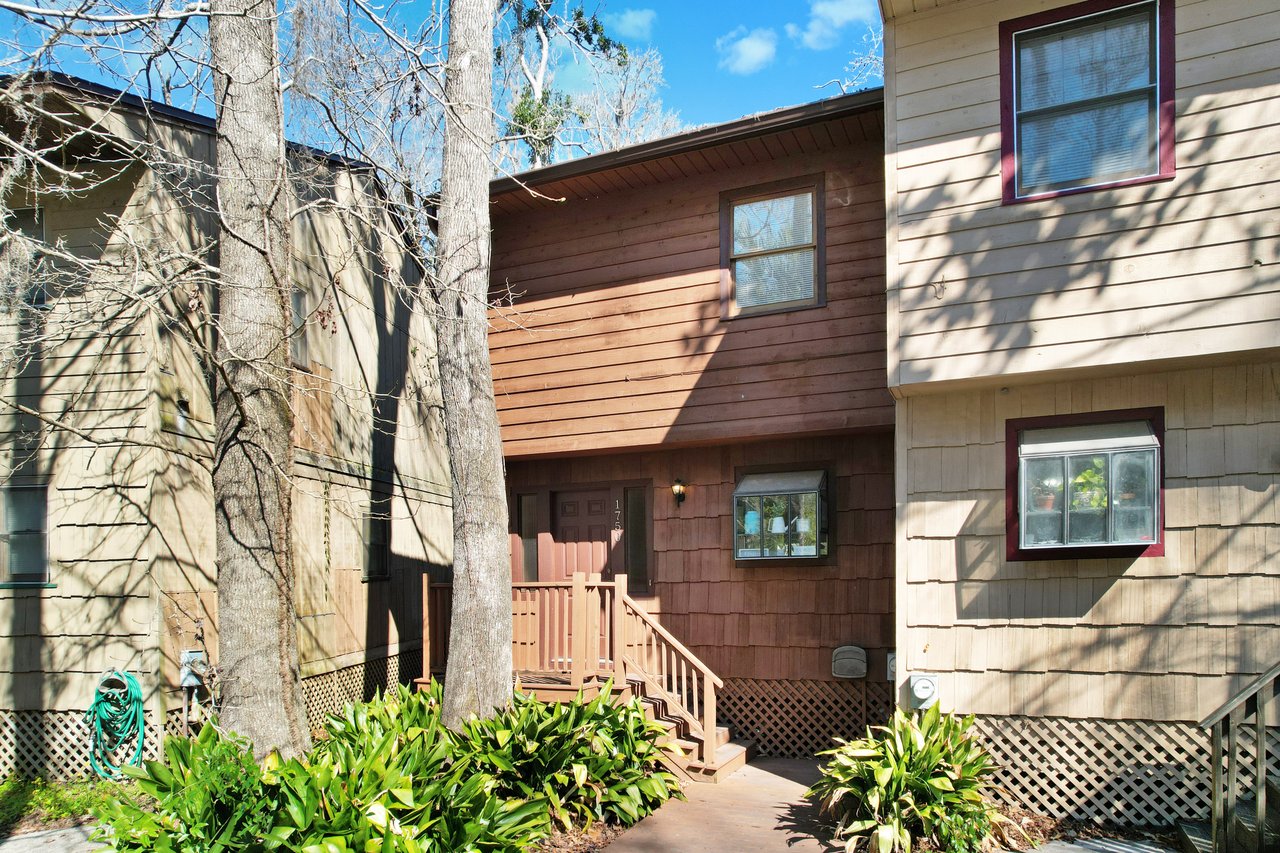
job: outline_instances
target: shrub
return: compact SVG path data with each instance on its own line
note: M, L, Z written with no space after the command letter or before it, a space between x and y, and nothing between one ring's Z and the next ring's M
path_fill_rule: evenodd
M42 779L27 779L12 777L0 782L0 832L7 831L28 815L42 823L85 817L108 802L126 794L129 787L118 782L94 779L64 782L49 782Z
M456 733L441 724L439 685L417 693L401 687L328 718L323 736L305 758L283 761L274 753L256 765L245 742L207 726L193 743L171 738L165 747L170 767L151 762L131 773L155 800L154 815L139 803L124 800L99 814L113 828L100 839L121 851L162 850L177 853L280 850L292 853L344 853L348 851L486 851L526 849L549 834L552 817L564 824L605 819L629 825L680 790L674 776L658 768L661 727L647 720L637 702L613 706L606 697L557 705L517 696L511 708L486 720L472 720ZM216 785L226 785L227 796L211 796Z
M838 747L819 754L831 757L821 769L822 777L805 795L818 800L823 813L837 821L837 836L846 838L846 850L853 851L864 843L878 853L910 851L915 841L928 838L938 849L958 853L976 853L1002 818L985 796L986 780L995 769L988 753L968 732L974 718L942 715L936 705L917 717L897 710L888 726L869 729L865 738L847 742L837 739Z

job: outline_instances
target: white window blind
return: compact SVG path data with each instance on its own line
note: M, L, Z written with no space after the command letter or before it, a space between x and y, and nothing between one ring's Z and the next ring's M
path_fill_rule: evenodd
M732 209L732 262L736 304L741 309L814 300L816 284L815 267L816 260L814 210L815 193L809 191L789 195L735 204Z
M1016 35L1017 138L1020 194L1068 188L1158 173L1158 138L1156 36L1156 4L1149 3L1114 14L1100 15Z

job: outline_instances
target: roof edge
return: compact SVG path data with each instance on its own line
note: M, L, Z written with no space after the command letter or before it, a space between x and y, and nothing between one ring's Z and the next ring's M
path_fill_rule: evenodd
M602 153L563 162L495 179L490 182L490 197L502 195L528 187L544 186L553 182L587 175L655 159L685 153L719 144L741 140L867 111L884 103L884 89L879 87L797 106L761 113Z

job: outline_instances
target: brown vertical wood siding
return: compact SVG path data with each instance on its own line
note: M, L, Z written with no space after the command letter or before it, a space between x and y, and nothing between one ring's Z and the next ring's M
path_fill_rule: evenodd
M506 455L515 457L823 433L892 425L893 411L885 377L884 218L880 115L877 111L607 172L608 195L600 195L601 173L539 189L565 202L537 201L512 193L494 200L494 294L510 298L511 306L494 311L490 343ZM722 319L719 236L720 192L821 172L825 180L826 304L817 307L731 320Z
M859 435L763 442L694 449L509 462L508 481L514 494L552 484L562 488L616 481L649 480L652 484L653 542L652 593L636 596L669 630L723 678L830 680L831 653L838 645L853 644L867 648L871 681L884 680L886 655L893 639L893 443L891 433L883 430ZM823 566L735 567L731 553L732 505L736 469L761 464L795 465L798 470L828 463L834 480L832 514L835 561ZM688 484L687 499L678 508L669 487L677 477Z

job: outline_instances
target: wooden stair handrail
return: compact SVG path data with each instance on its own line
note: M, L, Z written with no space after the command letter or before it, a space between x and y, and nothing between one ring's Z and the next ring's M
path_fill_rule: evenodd
M1234 710L1241 705L1259 694L1268 683L1280 680L1280 661L1277 661L1272 667L1242 688L1215 711L1198 723L1199 728L1209 729L1224 719Z
M624 594L621 598L623 604L635 615L666 642L671 645L676 652L683 657L696 669L713 684L718 688L723 688L723 681L704 663L678 640L628 595Z
M1252 843L1254 853L1261 853L1266 833L1267 805L1266 727L1267 707L1270 700L1280 696L1280 662L1277 662L1234 694L1215 711L1197 725L1210 732L1211 750L1211 789L1210 840L1214 853L1224 853L1233 849L1234 830L1231 825L1237 818L1237 791L1240 779L1241 747L1239 734L1251 714L1254 718L1253 728L1254 744L1252 783L1254 796L1253 817L1257 831Z

